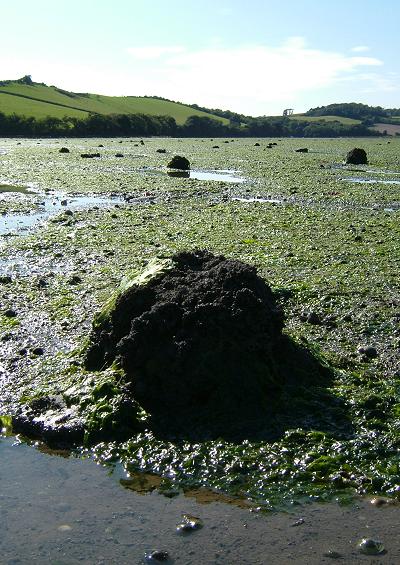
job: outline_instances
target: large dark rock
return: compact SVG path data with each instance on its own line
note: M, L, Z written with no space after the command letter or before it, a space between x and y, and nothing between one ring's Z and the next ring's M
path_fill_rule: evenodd
M276 437L286 426L315 425L311 413L315 408L304 395L307 388L321 387L330 381L332 374L310 352L294 343L282 333L284 319L273 292L252 266L204 251L179 253L171 258L151 263L143 273L123 282L121 291L111 298L101 313L96 316L84 364L89 371L101 370L118 364L124 371L124 383L132 399L140 404L150 416L146 424L156 432L172 437L248 437L256 430L262 430L262 437ZM315 404L315 390L310 397Z
M188 159L182 156L174 156L168 164L167 167L170 168L184 170L189 170L190 168L190 163Z
M258 276L254 267L202 251L182 253L152 266L129 286L96 320L86 358L86 367L91 370L98 370L111 365L116 360L125 371L133 396L150 414L173 421L182 421L188 417L203 423L216 418L237 414L254 416L264 409L273 411L283 386L283 379L276 362L275 353L283 326L283 316L267 283Z
M346 157L346 164L352 164L356 165L363 164L368 164L368 162L367 155L365 150L361 148L355 148L348 152L348 153Z

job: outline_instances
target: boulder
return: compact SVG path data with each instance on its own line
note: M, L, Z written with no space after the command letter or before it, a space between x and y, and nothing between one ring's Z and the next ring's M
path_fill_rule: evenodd
M283 386L283 378L277 367L274 350L282 336L283 315L268 284L258 276L255 268L247 264L203 251L181 253L150 265L148 269L132 280L124 283L125 290L109 302L103 311L95 320L85 363L88 370L99 370L116 362L123 368L133 397L149 413L157 419L183 424L189 416L203 426L213 420L230 418L235 413L253 417L265 410L273 410Z
M189 170L190 168L190 163L188 159L182 156L176 155L171 160L166 167L170 168L184 170Z
M61 149L60 147L59 153L70 153L70 150L68 148L64 147L62 147Z
M346 160L346 164L352 164L356 165L363 164L368 164L368 162L367 155L365 150L361 148L355 148L353 149L347 153Z

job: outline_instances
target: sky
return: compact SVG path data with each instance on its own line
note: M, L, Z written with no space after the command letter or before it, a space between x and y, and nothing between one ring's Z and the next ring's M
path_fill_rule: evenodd
M0 80L13 79L29 74L33 80L77 92L92 92L110 95L155 95L186 103L213 108L227 109L248 115L279 115L287 107L301 113L312 107L338 102L359 102L386 107L400 107L400 0L222 0L0 0Z

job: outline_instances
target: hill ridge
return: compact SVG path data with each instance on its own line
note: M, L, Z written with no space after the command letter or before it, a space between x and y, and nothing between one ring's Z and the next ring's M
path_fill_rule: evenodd
M71 117L84 114L106 115L115 114L143 114L155 116L172 116L178 125L185 123L188 117L195 115L201 117L208 117L225 124L229 122L227 118L197 109L179 102L169 101L160 97L138 96L109 96L93 93L76 93L61 89L53 85L49 86L44 83L37 83L32 81L28 74L23 79L0 81L0 112L9 115L14 113L28 117L62 117L62 109L66 110L65 115Z

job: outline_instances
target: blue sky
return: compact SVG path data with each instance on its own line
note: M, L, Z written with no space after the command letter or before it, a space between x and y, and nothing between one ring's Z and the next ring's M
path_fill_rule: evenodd
M188 103L228 109L253 115L280 114L285 107L293 107L298 113L311 107L335 102L354 101L387 107L400 107L400 41L399 37L400 7L398 0L279 0L196 0L67 0L0 0L1 31L0 36L0 80L31 74L35 81L53 84L68 90L115 95L157 95Z

